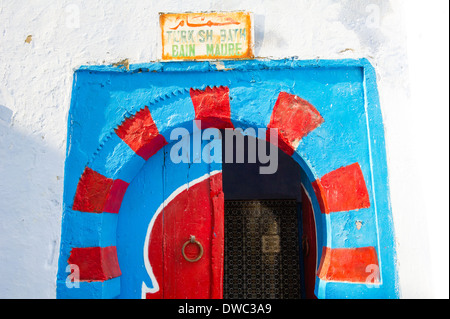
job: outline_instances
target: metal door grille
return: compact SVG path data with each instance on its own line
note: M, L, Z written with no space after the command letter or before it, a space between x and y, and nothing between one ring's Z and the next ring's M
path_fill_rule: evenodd
M295 200L263 200L259 201L225 201L225 235L224 268L224 299L294 299L301 298L301 287L299 247L297 204Z

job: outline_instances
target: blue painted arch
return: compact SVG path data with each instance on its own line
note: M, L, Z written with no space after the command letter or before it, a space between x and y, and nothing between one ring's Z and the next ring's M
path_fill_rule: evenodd
M68 127L68 141L64 188L64 206L58 278L58 297L62 298L79 296L101 298L116 297L120 292L120 282L117 278L101 283L83 283L79 291L69 290L65 285L67 261L71 247L111 246L116 244L117 215L105 213L93 214L72 211L72 206L78 182L86 166L111 179L121 179L130 184L146 162L114 133L114 129L145 106L148 106L159 131L169 141L172 128L184 127L191 133L195 114L189 92L190 88L203 89L207 86L225 86L229 87L231 119L234 125L243 129L267 127L279 92L283 91L300 96L315 106L326 121L302 140L293 157L306 173L308 181L305 185L312 199L317 223L320 246L342 248L372 246L377 247L382 283L376 287L359 284L316 280L316 295L321 298L395 298L399 295L392 219L390 206L383 126L377 90L375 70L366 59L360 60L314 61L283 60L275 61L252 60L223 62L227 71L217 70L214 64L204 62L154 63L130 66L130 71L106 66L82 67L75 73ZM355 162L360 164L372 204L370 208L335 214L322 214L311 183L329 172ZM357 219L365 222L364 235L353 233L348 221Z

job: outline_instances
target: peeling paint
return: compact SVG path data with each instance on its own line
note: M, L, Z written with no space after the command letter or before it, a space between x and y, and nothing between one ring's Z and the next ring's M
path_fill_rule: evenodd
M232 70L234 69L225 67L224 63L221 61L211 61L210 64L215 66L217 70L222 71L227 71Z
M362 227L363 223L360 221L356 221L355 224L357 229L360 230Z
M128 59L124 59L116 63L113 63L112 66L115 67L123 68L125 67L128 72L129 70L129 61Z

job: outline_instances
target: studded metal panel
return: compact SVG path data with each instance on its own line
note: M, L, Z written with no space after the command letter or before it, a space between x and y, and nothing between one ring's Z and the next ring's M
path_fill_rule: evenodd
M297 204L295 200L263 200L259 201L225 201L224 294L224 299L294 299L301 298L301 285L299 247Z

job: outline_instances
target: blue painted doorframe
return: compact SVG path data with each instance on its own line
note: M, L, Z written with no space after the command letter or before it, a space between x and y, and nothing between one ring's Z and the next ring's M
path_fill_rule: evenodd
M197 117L189 90L204 90L220 87L228 88L230 120L235 128L268 128L281 92L303 99L311 104L324 120L322 124L294 144L292 156L306 173L300 182L311 198L316 223L318 271L315 292L317 298L399 298L399 293L394 229L391 209L383 123L378 94L375 69L366 59L352 60L318 60L304 61L292 59L278 60L251 60L211 62L160 62L130 65L128 69L110 66L82 66L75 72L69 113L64 188L62 229L57 288L57 298L106 298L129 297L121 288L121 280L125 280L120 271L110 269L119 266L125 273L129 261L121 263L119 256L125 256L117 238L117 229L123 229L120 212L130 210L129 200L122 201L123 196L135 196L129 193L137 188L132 185L145 174L147 165L157 163L164 149L170 146L161 145L161 150L148 160L139 155L117 135L117 128L127 120L137 116L146 107L160 135L170 144L170 130L183 126L192 134L192 121ZM348 167L357 168L357 174L361 174L370 205L329 212L329 206L331 201L329 187L336 187L340 170ZM112 194L120 193L119 212L84 210L73 202L87 180L87 171L113 186L104 193L108 205L118 205ZM77 252L93 259L104 275L80 280L78 288L67 284L70 260L77 260ZM369 248L376 261L376 268L350 269L348 276L339 274L350 266L361 267L356 260L349 262L340 258L355 249ZM157 201L151 205L157 207L166 199L155 189ZM142 232L131 229L142 242L147 227L142 227ZM137 278L140 286L144 280L151 289L151 278ZM367 281L352 280L360 275L367 271ZM318 191L316 184L334 182ZM173 177L173 187L178 187L186 182L180 180L178 184ZM149 181L157 188L161 181ZM379 278L379 282L373 282L374 272ZM88 187L82 191L99 191ZM92 248L99 248L98 256Z

